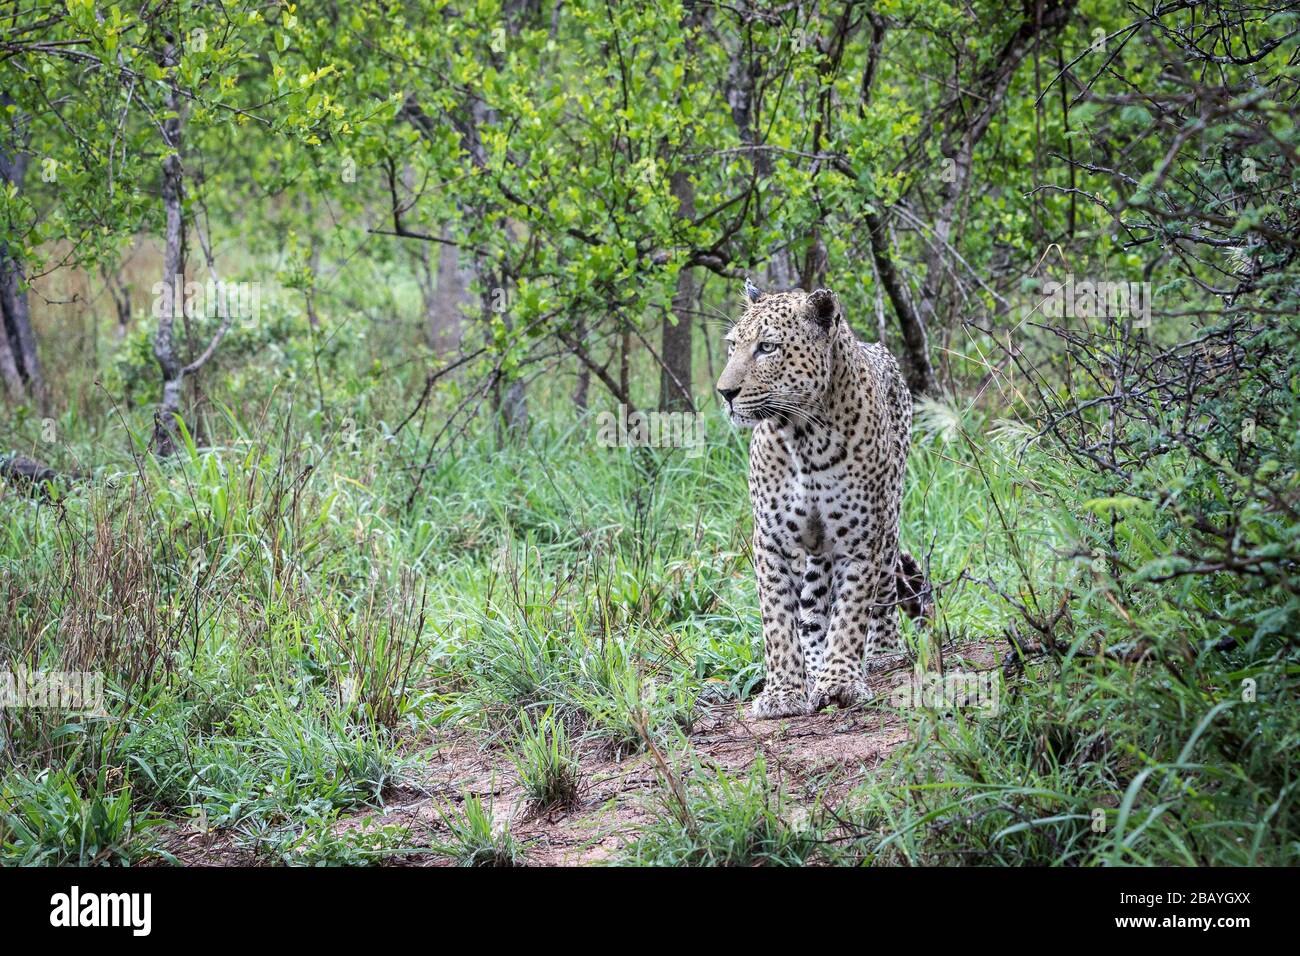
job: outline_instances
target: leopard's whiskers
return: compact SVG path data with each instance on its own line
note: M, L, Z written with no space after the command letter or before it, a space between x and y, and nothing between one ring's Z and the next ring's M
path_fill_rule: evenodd
M776 411L785 416L810 426L819 425L819 414L803 405L777 397L768 397L761 403L762 407Z

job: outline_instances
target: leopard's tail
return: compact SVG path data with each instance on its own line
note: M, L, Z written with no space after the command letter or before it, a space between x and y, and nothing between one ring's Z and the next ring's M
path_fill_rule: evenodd
M926 576L923 568L914 556L906 552L900 552L896 573L899 606L913 621L928 621L933 615L934 604L932 587Z

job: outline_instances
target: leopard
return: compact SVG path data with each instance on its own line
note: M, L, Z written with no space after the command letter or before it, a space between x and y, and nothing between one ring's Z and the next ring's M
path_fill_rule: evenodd
M899 548L900 522L906 464L911 443L912 399L897 362L885 346L859 341L836 294L829 289L764 291L746 279L742 312L724 336L728 356L716 386L731 425L750 430L748 484L753 517L753 557L761 613L765 675L761 692L750 702L750 717L760 719L808 715L833 705L846 709L870 700L866 671L872 661L901 651L899 609L924 622L932 610L929 585L917 559Z

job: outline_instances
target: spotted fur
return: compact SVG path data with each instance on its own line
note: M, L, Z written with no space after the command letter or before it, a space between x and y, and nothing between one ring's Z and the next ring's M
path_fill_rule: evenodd
M892 653L900 647L897 606L919 614L926 612L926 591L918 562L898 549L899 515L912 415L912 402L894 357L882 346L859 343L849 327L836 296L827 290L763 293L747 283L745 311L727 335L729 359L717 385L733 424L755 429L750 448L749 485L754 518L754 551L764 632L765 688L751 706L751 715L762 718L810 713L831 703L849 707L865 696L864 657Z

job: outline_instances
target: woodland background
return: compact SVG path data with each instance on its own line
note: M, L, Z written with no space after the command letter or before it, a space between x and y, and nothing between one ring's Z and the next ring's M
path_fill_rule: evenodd
M0 0L0 517L0 670L101 673L105 711L0 708L0 862L489 863L1274 864L1296 862L1300 583L1297 476L1300 14L1288 2L831 0L783 2L144 2ZM746 276L765 287L834 288L860 336L895 351L918 403L902 537L935 583L935 621L906 631L914 679L972 672L997 679L998 713L897 704L895 671L865 711L753 725L736 709L761 679L760 629L748 547L746 440L719 416L712 387ZM704 450L605 448L595 421L616 407L703 414ZM1146 283L1151 319L1087 308L1044 315L1047 283ZM237 307L219 308L216 283L235 283Z

